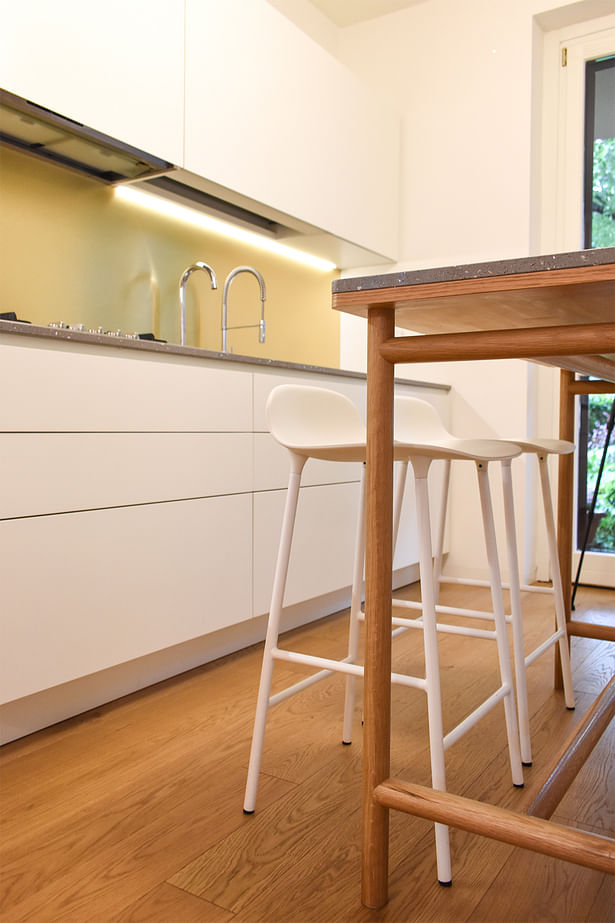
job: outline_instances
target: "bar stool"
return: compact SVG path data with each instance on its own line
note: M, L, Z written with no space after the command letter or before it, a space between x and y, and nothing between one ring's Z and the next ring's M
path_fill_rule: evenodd
M445 790L444 751L500 701L504 702L506 724L513 785L522 786L523 781L510 658L504 616L487 471L489 461L513 457L521 452L517 447L490 440L460 440L432 427L422 443L395 447L395 457L412 463L416 475L423 615L422 619L394 620L395 624L423 627L425 650L425 677L393 673L391 682L422 689L427 696L432 782L434 788ZM426 474L434 458L473 460L478 470L486 542L492 579L496 630L466 629L475 636L497 640L501 686L445 737L443 730L435 607L432 577L432 550ZM338 461L365 461L365 430L356 408L346 397L325 389L283 384L271 392L267 405L267 418L270 430L275 439L289 450L291 458L290 474L265 645L243 811L249 814L254 812L267 715L269 708L336 671L348 674L350 678L363 677L363 667L358 663L358 631L364 551L364 483L362 487L356 542L348 656L339 661L280 649L277 643L302 469L309 457ZM270 692L274 660L282 660L319 668L319 672L271 697ZM451 880L448 828L436 823L436 847L439 881L447 886ZM351 742L347 736L345 719L344 742Z
M567 634L564 602L556 540L555 526L548 468L548 455L570 454L574 449L574 443L555 439L514 439L501 441L505 444L511 443L519 447L524 454L537 456L539 467L544 517L553 585L551 589L520 584L512 481L511 458L501 459L507 555L510 581L502 586L510 592L510 613L505 617L512 627L519 730L523 765L530 766L532 761L526 670L529 665L553 646L558 645L561 661L565 703L567 708L574 709L574 699ZM554 597L555 619L555 630L534 649L526 655L524 651L524 633L520 590L529 592L550 594ZM442 576L444 529L451 465L450 459L445 461L444 488L436 541L433 568L436 600L440 584L444 583L474 586L490 586L489 581ZM433 417L433 425L444 428L433 406L413 398L397 398L395 402L396 440L408 442L417 435L418 403L423 403L422 414ZM469 616L476 619L493 619L493 613L443 606L436 606L438 614ZM403 462L399 465L396 491L395 522L398 523L405 487L407 463ZM397 605L419 609L420 603L396 600Z
M362 667L351 662L350 656L338 661L280 649L278 639L302 471L309 458L349 462L365 462L366 444L365 427L356 408L346 396L327 389L295 385L281 385L271 390L266 407L266 416L269 429L274 439L288 450L290 455L290 472L271 598L244 801L244 814L254 813L268 709L337 671L362 675ZM284 660L316 668L320 671L272 696L270 692L275 660ZM363 562L363 512L364 480L362 467L361 500L358 521L353 580L353 596L357 584L360 592Z

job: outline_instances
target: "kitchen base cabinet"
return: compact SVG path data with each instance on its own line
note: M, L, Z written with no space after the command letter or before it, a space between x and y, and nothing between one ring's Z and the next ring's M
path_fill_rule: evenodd
M349 374L182 353L177 347L118 346L93 342L83 335L19 330L0 333L0 392L11 396L0 407L0 739L3 743L258 642L264 638L288 478L288 455L267 432L265 405L275 385L291 382L339 390L365 412L365 380ZM309 460L302 485L283 619L284 631L349 606L361 466ZM392 580L397 587L417 578L412 502L410 491ZM398 383L401 392L424 396L445 411L446 390Z
M2 589L3 620L0 669L0 701L7 702L252 618L251 586L252 502L249 494L0 521L0 558L3 572Z

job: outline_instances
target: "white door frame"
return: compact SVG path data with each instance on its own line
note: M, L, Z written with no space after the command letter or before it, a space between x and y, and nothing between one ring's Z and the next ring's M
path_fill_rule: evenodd
M590 60L615 53L615 15L609 15L545 33L543 49L543 97L541 151L541 201L540 250L544 253L583 249L583 198L585 87L585 63ZM615 555L588 552L585 556L581 576L582 583L615 587ZM579 552L573 552L573 578L578 566ZM563 65L562 52L566 48L566 66ZM577 480L575 459L575 494ZM576 501L574 532L576 536ZM554 405L554 428L557 417Z

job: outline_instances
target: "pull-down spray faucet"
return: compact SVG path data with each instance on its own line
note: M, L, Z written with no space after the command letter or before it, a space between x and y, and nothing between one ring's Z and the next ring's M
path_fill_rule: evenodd
M211 281L211 286L212 290L217 289L217 281L215 273L212 267L202 261L198 261L186 269L181 277L179 285L180 315L180 345L185 346L186 330L186 287L188 280L192 273L198 270L202 270L209 274Z
M248 266L238 266L230 272L225 282L223 294L222 319L222 352L227 352L227 331L233 329L246 329L250 327L259 327L259 342L264 344L266 336L266 327L264 317L264 308L266 297L265 283L261 274L255 268ZM249 325L241 325L230 327L228 325L228 295L231 283L236 276L244 271L255 276L259 283L260 289L261 311L261 318L259 324Z

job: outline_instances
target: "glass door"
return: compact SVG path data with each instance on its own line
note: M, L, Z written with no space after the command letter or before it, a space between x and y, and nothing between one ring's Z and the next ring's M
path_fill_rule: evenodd
M579 450L578 470L577 547L583 556L578 582L615 584L615 438L613 431L615 396L610 394L597 394L581 397L580 402ZM615 246L615 54L587 61L585 67L584 216L584 247L590 248ZM585 564L586 552L591 555Z

